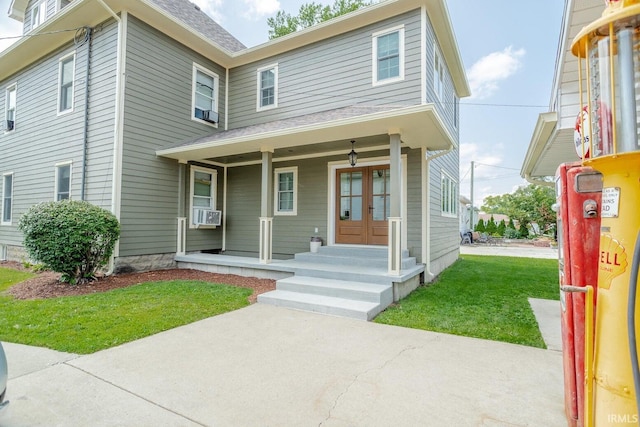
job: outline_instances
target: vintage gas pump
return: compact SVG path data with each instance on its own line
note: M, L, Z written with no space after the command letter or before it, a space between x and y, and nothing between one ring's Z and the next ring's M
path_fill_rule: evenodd
M598 293L595 321L595 347L593 353L593 362L586 360L585 397L585 425L604 425L637 424L640 404L640 375L637 344L640 306L637 302L638 260L640 253L638 234L640 227L640 147L638 143L640 94L640 0L609 0L603 16L586 27L576 36L571 50L579 59L579 72L582 127L585 135L582 145L584 164L602 173L603 179L597 289ZM586 97L581 96L586 89Z
M600 219L599 208L601 201L602 178L601 174L589 167L584 167L578 162L561 164L556 173L556 195L557 229L559 264L559 276L561 307L561 322L565 400L565 410L569 427L584 426L585 368L586 335L585 308L592 313L596 303L595 292L592 299L587 303L585 296L588 285L594 285L597 280L600 232ZM593 334L589 334L589 349L593 346ZM593 317L589 325L593 328Z

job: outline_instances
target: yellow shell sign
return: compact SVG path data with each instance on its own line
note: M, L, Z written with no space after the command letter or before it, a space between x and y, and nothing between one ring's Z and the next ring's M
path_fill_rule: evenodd
M612 281L616 277L624 273L628 265L625 249L620 243L609 235L601 235L600 244L599 272L598 279L598 288L609 289Z

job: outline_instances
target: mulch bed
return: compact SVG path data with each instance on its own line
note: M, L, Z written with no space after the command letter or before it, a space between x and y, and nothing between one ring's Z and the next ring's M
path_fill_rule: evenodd
M42 299L66 296L91 294L153 281L186 280L194 280L238 286L252 289L253 293L249 298L249 303L255 303L259 294L275 289L275 280L226 274L212 273L189 269L168 269L143 272L120 274L100 277L96 280L83 285L72 285L60 282L60 274L48 271L37 273L36 277L14 285L5 292L18 299ZM0 267L9 268L24 271L31 271L18 262L8 261L0 261Z

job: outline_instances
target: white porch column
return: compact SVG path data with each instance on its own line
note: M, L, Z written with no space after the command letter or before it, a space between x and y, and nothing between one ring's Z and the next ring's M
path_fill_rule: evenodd
M402 224L401 211L402 177L401 142L399 133L390 133L390 216L388 219L388 273L394 275L400 275L401 269L402 254L401 250L402 246Z
M262 148L262 168L261 191L260 235L259 262L265 264L270 263L272 258L272 234L273 212L273 180L272 165L273 149L267 148Z
M186 213L185 202L186 204L185 187L185 182L187 171L187 166L185 162L181 161L180 160L178 168L178 206L177 229L176 255L186 255L186 243L187 219L189 215Z
M186 231L187 217L177 217L177 246L176 255L186 255Z

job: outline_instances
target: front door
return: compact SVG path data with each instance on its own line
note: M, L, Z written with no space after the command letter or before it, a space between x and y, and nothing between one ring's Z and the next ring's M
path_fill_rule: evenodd
M337 170L336 180L337 184L336 199L336 243L351 244L387 245L388 227L387 219L390 213L390 181L388 165L341 169Z

